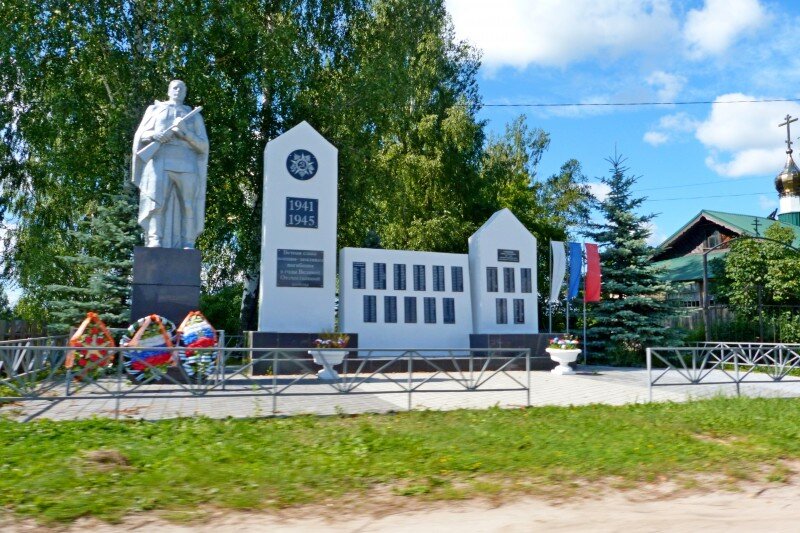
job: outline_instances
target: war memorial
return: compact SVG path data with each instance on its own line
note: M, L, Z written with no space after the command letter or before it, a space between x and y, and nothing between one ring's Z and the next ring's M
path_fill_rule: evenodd
M131 178L139 191L138 222L144 234L144 245L134 249L130 328L112 332L93 311L65 337L54 336L0 343L0 383L15 394L5 399L25 406L15 412L21 420L102 416L159 418L201 413L212 417L317 413L389 411L425 407L444 409L473 406L634 402L652 400L656 390L662 399L686 400L703 384L702 395L778 386L794 390L800 358L790 345L717 344L698 347L647 347L647 369L574 371L581 353L586 363L586 348L573 336L540 332L537 240L509 209L497 211L467 239L467 254L347 247L337 250L338 150L305 121L265 143L258 330L246 332L243 343L233 346L199 311L202 258L194 243L204 226L208 161L214 154L200 111L183 104L188 87L177 79L168 85L168 98L148 106L133 137ZM583 282L583 303L600 298L600 263L596 244L551 242L549 305L561 298L563 280L567 277L566 310Z

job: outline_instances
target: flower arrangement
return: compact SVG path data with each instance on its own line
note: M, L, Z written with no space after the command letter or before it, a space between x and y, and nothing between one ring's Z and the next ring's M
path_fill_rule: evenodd
M141 347L143 350L123 352L124 364L129 374L137 381L141 382L160 377L166 374L167 368L174 365L175 358L172 352L164 349L173 347L172 341L175 330L174 324L167 319L158 315L152 315L142 318L130 326L120 342L121 346Z
M567 334L560 337L553 337L549 343L548 348L553 349L571 350L579 348L579 341L576 336Z
M73 371L76 379L82 380L87 377L98 378L105 372L106 368L113 363L115 342L106 326L96 313L90 311L85 319L77 329L68 343L69 347L82 348L77 350L70 350L65 361L65 367L69 369L78 368Z
M350 339L349 335L339 332L323 332L314 342L314 346L317 348L345 348L348 344Z
M216 331L200 311L191 311L178 328L176 344L190 349L180 352L179 357L183 368L188 377L207 377L213 374L215 370L215 351L201 348L215 348L218 343L218 337Z

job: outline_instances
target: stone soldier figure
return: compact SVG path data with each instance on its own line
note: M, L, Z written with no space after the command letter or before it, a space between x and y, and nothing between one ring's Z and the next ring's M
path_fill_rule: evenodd
M204 124L199 107L194 110L183 104L186 93L186 85L181 80L174 80L169 83L168 101L157 101L147 109L134 137L132 167L132 180L140 190L140 197L138 221L145 233L145 247L194 248L195 241L204 226L206 185L209 144Z

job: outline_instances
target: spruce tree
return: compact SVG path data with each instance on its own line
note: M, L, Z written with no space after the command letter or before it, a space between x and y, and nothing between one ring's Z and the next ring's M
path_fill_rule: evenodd
M2 282L0 282L0 320L12 320L13 314L9 300L6 293Z
M126 184L120 193L106 195L94 214L81 222L72 235L79 245L74 254L56 258L75 272L80 272L83 283L72 285L48 285L47 290L52 295L48 305L52 331L65 332L72 326L77 326L89 311L96 312L107 325L114 327L127 326L130 322L130 298L132 274L132 255L134 246L140 244L141 234L136 218L138 200L132 187Z
M668 341L669 330L663 325L670 312L670 307L663 298L668 288L667 284L659 279L657 270L650 263L652 251L646 242L651 233L648 224L655 214L641 215L636 212L646 198L633 196L631 188L639 178L628 174L628 168L622 165L626 159L616 155L608 160L611 164L610 175L601 181L610 187L609 195L597 205L605 220L601 223L590 223L586 235L601 247L602 297L600 302L589 307L590 317L588 332L589 344L608 362L618 364L635 364L643 362L645 347L662 345Z

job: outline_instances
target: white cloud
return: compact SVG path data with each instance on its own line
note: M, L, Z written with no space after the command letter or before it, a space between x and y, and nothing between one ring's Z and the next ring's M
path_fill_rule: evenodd
M587 184L589 188L592 195L599 201L605 200L608 195L611 191L610 185L602 182L591 182Z
M690 56L699 59L710 56L723 54L741 37L763 26L769 18L765 10L758 0L706 0L705 4L702 9L693 9L688 12L683 34L688 44Z
M685 77L679 75L671 74L659 70L652 73L646 79L647 84L657 88L657 97L659 101L666 102L674 100L678 95L685 85L687 81Z
M695 119L683 111L678 113L662 116L655 128L645 133L643 137L644 141L653 146L658 146L672 140L678 135L696 131L699 122Z
M658 50L680 30L669 0L608 0L601 2L594 0L538 0L534 2L527 0L447 0L446 4L453 21L458 38L467 40L482 50L484 63L491 69L507 65L522 69L531 64L563 67L571 63L595 57L616 57L644 50Z
M694 132L699 123L699 122L688 114L683 112L673 114L664 116L660 118L658 127L663 130L680 133Z
M650 235L647 240L647 244L654 247L659 245L666 240L668 236L659 228L658 228L656 224L651 221L646 223L646 228L650 231Z
M644 134L643 141L653 146L657 146L661 145L665 143L669 140L669 136L663 132L655 131L649 131Z
M775 174L782 168L785 157L785 130L778 127L786 113L800 117L800 104L792 102L768 102L737 105L720 103L725 101L759 99L751 95L732 93L717 97L708 117L697 125L696 138L710 151L705 163L718 174L731 177L750 175Z

